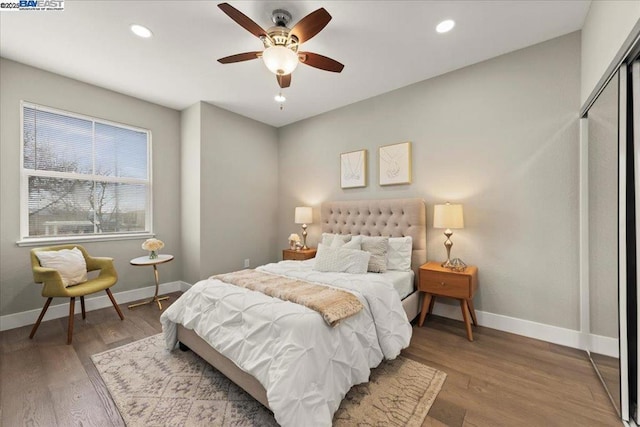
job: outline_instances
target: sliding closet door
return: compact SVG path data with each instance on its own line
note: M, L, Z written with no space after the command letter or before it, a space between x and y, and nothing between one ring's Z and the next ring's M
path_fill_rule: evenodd
M638 355L638 331L640 327L640 316L638 316L637 309L640 304L640 294L637 287L637 279L640 275L640 251L637 244L639 240L637 234L640 230L640 185L640 60L635 60L631 67L631 101L628 105L627 117L628 121L628 137L634 154L635 212L636 250L635 283L632 283L632 289L635 293L635 306L631 307L631 317L635 316L635 324L629 323L628 339L629 343L630 412L636 423L640 425L640 419L638 413L638 397L640 393L640 375Z
M590 340L589 347L590 356L604 383L618 412L621 410L620 390L619 325L619 208L619 136L618 132L619 120L619 82L616 74L611 80L588 111L588 172L589 288Z

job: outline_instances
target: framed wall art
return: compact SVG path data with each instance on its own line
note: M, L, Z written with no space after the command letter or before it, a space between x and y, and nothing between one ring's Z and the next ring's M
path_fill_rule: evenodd
M366 179L367 173L366 164L367 166L367 150L360 150L351 152L342 153L340 157L341 189L351 188L366 187L367 183Z
M412 179L411 160L411 142L406 142L402 143L394 144L379 147L379 184L382 186L400 184L410 184Z

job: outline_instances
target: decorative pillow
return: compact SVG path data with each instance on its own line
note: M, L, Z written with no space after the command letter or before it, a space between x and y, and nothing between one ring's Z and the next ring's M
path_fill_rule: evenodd
M369 261L368 272L383 273L387 270L387 254L389 237L383 237L363 236L362 245L362 250L372 253Z
M387 263L387 270L411 271L412 239L409 235L405 237L397 238L389 238L388 244Z
M35 253L42 267L56 269L60 274L64 286L67 287L87 281L87 271L85 259L81 251L76 246L72 249L64 249L56 251L40 251Z
M327 246L330 246L336 238L340 240L345 243L351 240L351 235L343 235L327 233L322 233L322 241L321 243Z
M370 253L360 250L340 248L334 248L319 243L317 250L313 269L317 271L326 272L342 272L356 274L362 274L366 273L370 257Z
M345 243L342 239L338 238L334 238L330 246L332 248L340 248L361 250L362 236L358 235L359 236L353 236L349 241Z

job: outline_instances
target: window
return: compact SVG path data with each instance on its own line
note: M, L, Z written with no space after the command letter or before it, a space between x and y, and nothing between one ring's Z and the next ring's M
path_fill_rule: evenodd
M21 227L22 240L32 239L69 237L144 234L151 232L150 131L140 129L23 102L22 109Z

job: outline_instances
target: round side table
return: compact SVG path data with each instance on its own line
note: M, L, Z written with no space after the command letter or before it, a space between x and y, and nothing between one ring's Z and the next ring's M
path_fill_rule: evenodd
M136 307L156 302L160 310L163 310L160 301L169 299L170 296L158 297L159 287L159 274L156 265L168 262L174 259L174 256L169 254L159 254L157 258L151 259L147 256L138 257L130 260L130 264L136 266L153 266L154 271L155 285L156 288L154 297L147 301L142 302L129 305L128 308L132 309Z

